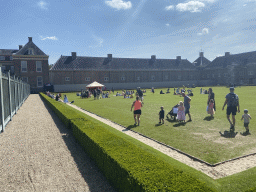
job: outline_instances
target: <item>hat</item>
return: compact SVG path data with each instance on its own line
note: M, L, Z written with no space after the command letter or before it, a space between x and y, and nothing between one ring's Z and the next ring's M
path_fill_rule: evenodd
M248 109L244 109L244 112L248 112Z
M230 87L230 90L234 90L234 87Z

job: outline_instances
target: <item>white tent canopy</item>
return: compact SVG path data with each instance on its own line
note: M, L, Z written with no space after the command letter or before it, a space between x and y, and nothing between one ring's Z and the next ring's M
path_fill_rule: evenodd
M94 82L86 86L86 88L93 88L101 87L105 86L95 81Z

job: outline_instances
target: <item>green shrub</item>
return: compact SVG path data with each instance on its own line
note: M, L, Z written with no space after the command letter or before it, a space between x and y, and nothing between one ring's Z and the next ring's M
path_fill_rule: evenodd
M159 158L142 149L133 143L109 131L97 123L86 118L86 115L82 115L74 109L61 102L58 102L42 94L40 94L66 126L72 129L74 135L86 151L96 163L105 176L114 187L119 191L196 191L194 192L201 191L203 192L208 191L216 191L200 180L185 173L181 170L176 168Z

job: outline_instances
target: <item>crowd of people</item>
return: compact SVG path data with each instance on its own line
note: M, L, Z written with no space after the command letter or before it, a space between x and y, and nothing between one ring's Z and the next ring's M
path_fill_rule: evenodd
M189 97L193 91L190 89L187 90L188 94L185 94L186 90L185 85L181 88L174 88L174 95L180 95L184 100L179 102L175 107L175 112L177 121L181 123L186 123L186 115L188 115L189 120L188 118L187 122L191 122L192 120L190 111L190 107L191 97ZM226 115L227 119L230 125L230 133L235 131L236 118L236 114L240 112L239 98L237 94L234 93L235 88L230 86L230 92L226 95L222 110L224 109L227 104ZM129 90L124 90L120 93L116 92L115 96L122 96L125 98L132 98L136 97L136 100L132 103L131 112L134 107L133 113L134 117L134 122L135 120L134 126L140 126L140 117L142 113L141 109L143 106L143 97L147 90L141 90L139 86L136 92ZM216 110L216 106L215 95L212 89L204 90L201 87L200 94L208 94L206 111L210 116L213 120ZM103 91L100 89L95 89L88 91L88 98L93 94L95 100L102 98L109 98L109 94L114 93L113 87L112 90L107 91ZM241 118L244 122L245 132L241 133L242 135L246 135L250 134L249 129L249 124L251 117L247 109L244 109L244 113ZM158 114L159 116L159 124L164 124L165 111L162 105ZM61 97L61 93L55 94L57 95L52 94L48 91L46 94L57 101L59 101ZM69 103L66 95L64 95L63 103ZM155 92L154 87L152 87L151 91L154 95ZM161 89L160 94L164 94ZM166 93L169 93L169 87ZM232 115L232 118L229 117ZM174 112L174 106L173 109Z

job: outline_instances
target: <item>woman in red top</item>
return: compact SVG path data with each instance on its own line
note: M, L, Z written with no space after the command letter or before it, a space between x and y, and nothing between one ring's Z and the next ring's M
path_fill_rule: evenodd
M134 117L135 123L134 125L135 127L138 121L138 127L140 124L140 120L141 110L142 104L140 100L139 102L139 98L137 95L136 100L137 101L134 101L131 107L131 112L133 107L134 107ZM137 116L137 120L136 122L136 118Z

